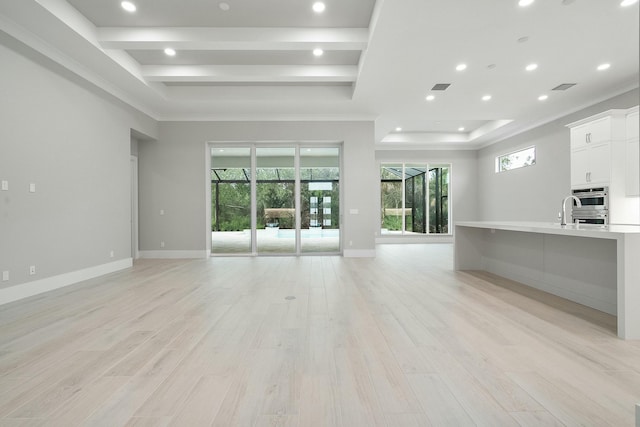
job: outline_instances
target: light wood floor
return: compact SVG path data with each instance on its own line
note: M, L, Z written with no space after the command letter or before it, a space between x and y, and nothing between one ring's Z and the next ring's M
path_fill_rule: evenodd
M348 259L337 257L214 258L205 260L142 260L133 268L44 295L0 307L0 426L170 426L356 426L545 425L634 426L634 404L640 401L640 342L617 339L614 318L488 275L452 272L452 246L447 244L426 245L381 245L376 259Z

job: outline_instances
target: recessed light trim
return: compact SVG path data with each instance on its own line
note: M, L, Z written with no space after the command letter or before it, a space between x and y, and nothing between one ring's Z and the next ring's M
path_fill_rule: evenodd
M427 95L425 99L428 101L433 101L435 98L435 96L430 94L431 95Z
M606 70L610 68L611 64L609 63L605 63L598 65L597 70L600 71Z
M525 7L530 5L535 1L533 0L519 0L518 5L522 7Z
M533 71L537 69L538 68L538 64L534 63L530 63L532 64L529 64L525 67L526 71Z
M464 132L465 128L461 126L461 127L458 128L458 131L462 132L463 130Z
M542 96L541 94L538 98L539 101L543 101L548 99L548 95L544 94Z
M463 71L467 68L467 64L463 63L459 64L455 67L456 71Z
M325 3L321 2L315 2L314 4L313 2L312 8L315 13L321 13L325 11L326 7Z
M175 56L176 54L176 53L175 49L171 48L166 48L165 47L164 52L167 56Z
M396 132L400 132L402 131L402 127L396 127L395 130Z
M315 48L313 51L313 55L317 57L322 56L324 53L323 49L319 48Z
M625 7L631 6L632 5L638 2L638 0L623 0L620 4L620 6Z
M121 3L121 7L126 11L131 13L136 12L137 8L135 4L129 1L122 1Z
M480 98L484 101L488 101L492 99L492 96L488 94L481 97L483 98Z

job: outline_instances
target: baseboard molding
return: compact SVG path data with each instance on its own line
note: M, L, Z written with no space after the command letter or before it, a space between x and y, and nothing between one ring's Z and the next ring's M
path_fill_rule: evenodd
M454 239L452 235L436 235L414 236L382 236L376 237L375 244L408 244L443 243L453 243Z
M67 273L9 287L4 289L0 289L0 305L5 304L64 287L86 280L128 268L132 266L132 258L126 258L121 260Z
M140 251L140 258L149 259L195 259L206 258L209 256L207 250L152 250L148 251Z
M346 249L343 252L343 257L348 258L375 258L376 254L376 253L375 249L369 250Z

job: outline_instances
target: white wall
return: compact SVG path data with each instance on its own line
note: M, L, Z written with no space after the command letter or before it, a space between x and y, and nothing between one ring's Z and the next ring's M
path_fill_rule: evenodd
M140 142L138 147L140 186L140 247L142 251L158 256L168 255L203 256L209 250L207 239L210 221L207 217L206 196L208 191L206 163L207 157L207 142L243 143L262 142L343 142L343 168L341 186L344 202L342 228L344 242L353 242L352 246L345 245L345 255L357 255L373 256L375 248L374 234L376 230L375 189L376 177L373 145L374 135L373 122L162 122L159 126L159 137L157 143ZM349 215L349 209L358 209L359 215ZM160 242L164 242L166 247L160 248ZM164 210L164 215L160 215L160 210Z
M428 163L451 164L450 187L450 208L452 224L458 221L475 220L477 216L477 189L476 185L477 169L476 150L380 150L375 153L377 178L376 191L377 195L376 202L376 212L380 212L380 194L379 171L380 163L397 162ZM380 231L379 217L376 230Z
M640 91L636 89L561 118L542 126L492 145L478 151L478 199L479 205L478 220L499 220L556 221L562 199L570 193L570 151L569 130L564 125L610 109L623 109L638 105ZM495 156L536 145L536 165L495 174Z
M46 279L130 259L130 177L131 127L152 136L156 129L156 122L83 83L59 67L0 32L0 179L9 181L9 191L0 191L0 271L9 271L10 280L0 282L0 291L11 290L11 295L19 295L25 284L37 282L41 285ZM30 265L36 265L36 275L28 275ZM36 193L29 193L29 183L35 183ZM66 279L55 283L68 284Z

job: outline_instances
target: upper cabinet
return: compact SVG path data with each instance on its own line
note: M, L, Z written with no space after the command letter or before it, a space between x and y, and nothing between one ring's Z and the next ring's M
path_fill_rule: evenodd
M640 150L639 133L640 127L638 106L629 110L626 119L626 163L625 167L626 177L626 196L640 196Z
M613 164L614 151L619 147L614 145L625 140L625 110L611 110L604 113L568 125L570 129L571 153L571 188L582 188L596 186L606 186L610 184Z

